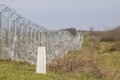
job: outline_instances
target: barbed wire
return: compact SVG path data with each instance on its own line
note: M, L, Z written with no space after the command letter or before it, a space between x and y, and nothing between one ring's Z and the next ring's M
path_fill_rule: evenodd
M47 58L52 55L52 57L51 59L55 58L56 55L59 56L58 54L62 54L61 55L71 49L80 49L81 44L82 40L80 40L82 36L83 35L77 34L75 38L72 34L65 30L59 30L53 31L49 30L46 28L42 26L38 25L30 20L29 20L16 12L16 11L3 4L0 4L0 45L0 57L3 58L8 58L18 60L22 60L31 61L35 63L36 61L37 51L37 47L41 46L45 46L47 51ZM48 59L46 60L50 61L50 59ZM61 46L63 47L60 47Z

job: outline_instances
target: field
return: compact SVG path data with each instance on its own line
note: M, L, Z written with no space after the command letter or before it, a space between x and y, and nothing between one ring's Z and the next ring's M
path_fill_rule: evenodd
M35 71L35 66L33 65L31 66L24 62L13 62L6 60L0 60L0 80L100 80L94 77L89 75L85 75L70 73L56 73L51 71L47 71L47 74L46 75L36 74Z
M26 62L19 62L8 60L0 60L0 80L119 80L120 78L120 57L119 42L100 42L100 40L98 38L94 37L94 46L90 47L89 44L89 36L85 35L87 36L84 36L84 41L82 49L79 51L71 51L63 57L57 60L54 60L51 64L47 65L47 73L46 75L38 74L35 73L36 69L36 67L35 65L31 65ZM117 48L116 46L117 43Z

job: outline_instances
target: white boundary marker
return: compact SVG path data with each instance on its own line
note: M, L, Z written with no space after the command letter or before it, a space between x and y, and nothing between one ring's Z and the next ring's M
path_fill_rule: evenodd
M37 61L36 68L36 73L45 74L46 74L46 51L45 47L38 47Z

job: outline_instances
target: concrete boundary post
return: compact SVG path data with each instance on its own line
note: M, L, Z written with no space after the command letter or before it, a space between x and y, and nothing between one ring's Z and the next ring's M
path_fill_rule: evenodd
M38 47L37 61L36 68L36 73L45 74L46 74L46 51L45 47Z

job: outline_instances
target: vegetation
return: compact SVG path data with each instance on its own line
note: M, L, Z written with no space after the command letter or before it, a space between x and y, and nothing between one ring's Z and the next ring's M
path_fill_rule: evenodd
M63 73L59 73L51 71L47 71L47 74L46 75L36 74L35 71L35 65L29 66L31 65L29 65L25 62L15 62L7 60L0 60L0 80L100 80L96 78L91 75L84 74L70 73L67 72Z
M118 27L110 30L98 32L99 31L95 32L94 31L94 35L99 36L101 38L101 42L106 42L110 41L108 42L120 41L120 26L118 26Z
M88 32L86 33L85 31L84 36L85 34L84 39L85 39L83 45L82 49L79 51L71 51L62 58L57 60L54 60L49 66L49 70L54 71L59 73L64 72L62 73L66 72L82 74L85 74L90 75L90 74L99 79L104 80L119 80L120 78L120 43L119 41L111 42L109 41L101 42L100 43L101 39L100 37L93 36L89 36ZM90 45L91 42L93 42L93 46Z
M66 30L71 33L71 34L75 36L77 33L76 28L68 28L63 30Z
M29 65L28 63L24 62L18 62L7 60L0 60L0 80L119 80L120 78L120 40L119 42L120 36L116 35L116 31L119 35L119 28L111 30L110 29L111 33L108 32L110 31L98 32L94 32L94 33L91 37L88 32L84 32L84 41L82 49L79 51L73 50L75 51L69 51L68 54L64 55L63 57L56 60L53 60L53 62L47 65L47 73L46 75L36 74L35 71L36 66L34 65ZM108 34L113 34L111 35L110 35ZM114 35L114 37L113 37L112 35ZM91 44L92 42L92 46Z

